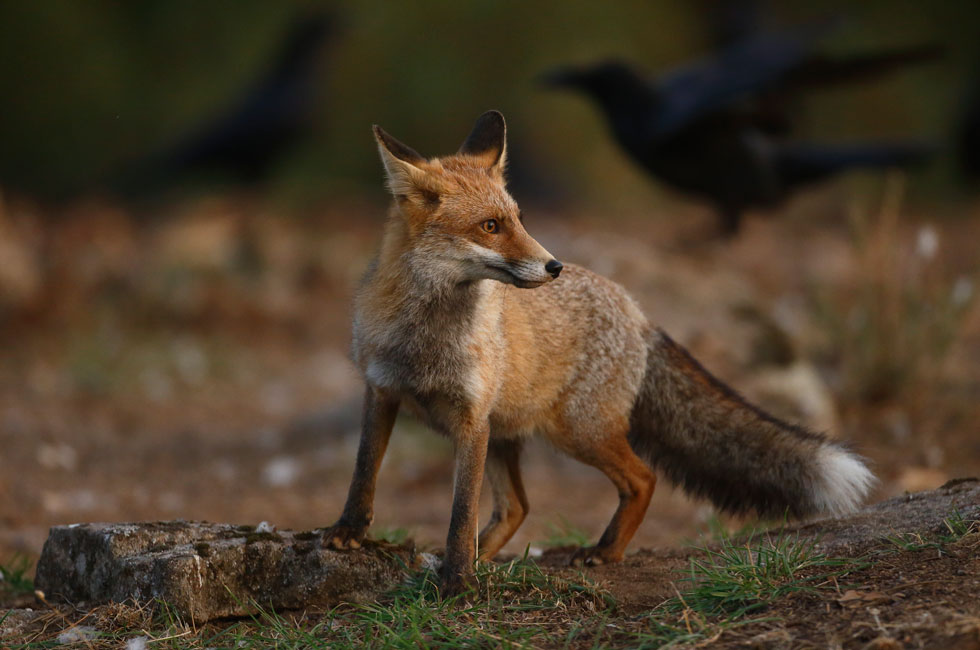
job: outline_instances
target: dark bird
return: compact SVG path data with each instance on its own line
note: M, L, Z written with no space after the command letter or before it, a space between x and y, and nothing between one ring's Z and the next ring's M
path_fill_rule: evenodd
M954 147L957 165L964 182L972 189L980 189L980 73L978 73L966 94L956 127Z
M798 188L853 168L878 168L909 165L923 160L933 148L913 143L854 143L843 145L805 144L786 140L794 123L785 98L809 87L871 78L908 64L933 59L940 53L936 46L923 46L837 58L816 54L816 43L829 27L825 22L786 32L747 36L715 55L671 71L650 82L624 62L609 61L586 67L565 67L549 72L542 79L548 86L579 91L594 100L606 117L616 140L640 167L678 190L706 199L717 207L726 233L736 232L745 209L775 206Z
M254 183L267 177L273 165L312 130L320 81L318 74L320 54L335 28L335 19L324 11L296 17L288 30L271 67L214 117L193 129L170 146L140 163L135 164L123 180L122 186L137 193L200 174L210 174L241 183Z

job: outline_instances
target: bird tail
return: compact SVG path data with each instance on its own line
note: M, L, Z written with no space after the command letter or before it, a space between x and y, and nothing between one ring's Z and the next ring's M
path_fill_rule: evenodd
M819 513L842 514L859 507L875 479L859 457L826 437L781 421L754 406L706 371L690 354L660 329L650 335L645 379L631 416L630 443L635 452L692 495L709 498L717 507L730 512L755 511L764 516L806 516Z
M777 153L777 167L784 183L791 185L817 181L849 169L858 168L876 169L914 166L925 162L935 151L935 146L923 143L907 142L869 142L835 145L788 144L781 145Z
M940 44L929 43L869 53L835 57L829 56L817 56L810 59L791 74L789 81L802 85L813 86L829 85L841 83L853 83L866 81L892 73L909 66L934 62L945 56L946 48Z

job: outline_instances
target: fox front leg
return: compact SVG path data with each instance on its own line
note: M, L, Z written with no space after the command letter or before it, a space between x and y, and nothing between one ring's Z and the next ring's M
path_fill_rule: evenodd
M444 599L460 594L468 589L473 579L473 566L475 559L475 540L477 526L479 499L488 448L489 424L485 419L478 424L464 425L456 442L454 496L450 525L441 575L440 594Z
M368 385L365 395L362 422L362 431L355 468L346 503L340 519L323 533L323 546L340 550L359 548L373 519L373 503L377 476L399 407L399 399Z

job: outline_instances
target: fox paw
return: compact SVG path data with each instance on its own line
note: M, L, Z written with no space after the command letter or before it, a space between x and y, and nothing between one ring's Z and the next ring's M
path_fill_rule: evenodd
M326 529L325 529L322 535L322 547L338 550L355 550L360 548L366 535L366 529L361 527L355 527L340 523L338 523Z
M621 561L622 555L611 552L608 548L597 546L591 547L581 547L572 554L569 564L576 567L589 566L596 566Z
M471 575L463 575L456 573L449 574L443 573L440 580L439 593L441 599L447 600L460 595L472 591L475 586L475 578Z

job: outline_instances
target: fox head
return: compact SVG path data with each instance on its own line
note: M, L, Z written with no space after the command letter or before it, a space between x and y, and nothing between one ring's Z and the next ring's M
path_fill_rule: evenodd
M506 160L506 128L503 116L498 111L490 111L479 117L473 129L456 154L428 160L375 125L374 132L387 175L388 186L395 199L396 218L401 220L412 251L420 256L422 265L445 278L461 283L484 279L491 279L523 288L534 288L558 277L563 265L529 235L523 226L521 211L505 188L504 171Z

